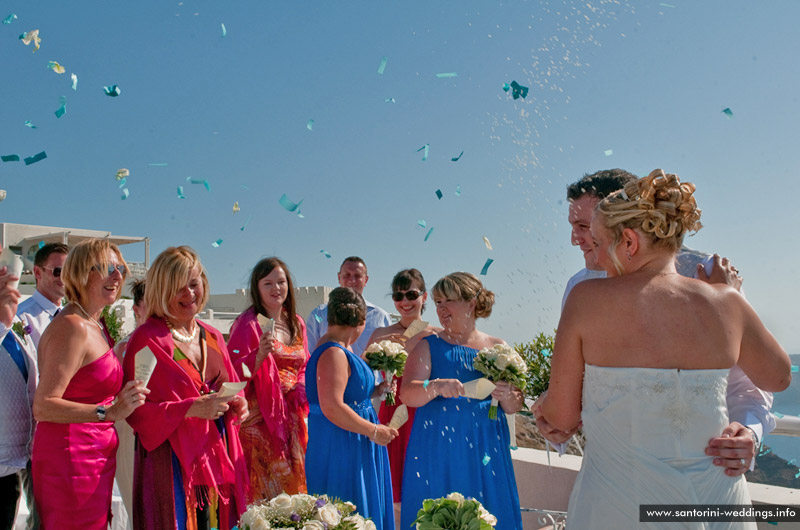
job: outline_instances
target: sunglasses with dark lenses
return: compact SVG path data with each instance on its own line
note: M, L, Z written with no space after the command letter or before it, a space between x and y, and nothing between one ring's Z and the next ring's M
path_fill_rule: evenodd
M48 270L52 273L53 277L57 278L61 277L62 267L49 268L50 267L42 267L43 269Z
M405 298L410 301L413 301L419 298L422 294L422 292L415 290L411 290L406 292L394 291L392 294L392 299L396 302L400 302Z
M109 276L113 274L116 269L120 274L124 276L126 272L126 267L120 264L118 265L108 264L106 270L103 270L103 267L100 265L96 265L91 268L96 271L102 275Z

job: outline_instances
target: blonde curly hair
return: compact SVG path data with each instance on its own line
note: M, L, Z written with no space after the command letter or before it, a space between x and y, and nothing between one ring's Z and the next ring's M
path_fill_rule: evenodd
M621 240L622 232L627 228L637 230L646 235L655 246L676 251L682 246L685 235L689 232L696 232L703 226L700 222L701 211L698 207L694 197L695 185L688 182L681 182L676 174L667 174L661 169L655 169L647 176L630 182L622 189L610 195L598 204L596 211L601 218L604 226L612 231L613 239L609 253L613 261L615 256L612 251ZM622 264L615 263L619 269Z

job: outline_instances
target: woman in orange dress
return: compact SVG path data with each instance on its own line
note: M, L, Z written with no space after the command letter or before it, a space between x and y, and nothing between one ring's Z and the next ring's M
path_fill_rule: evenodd
M309 355L304 321L296 314L293 282L288 267L277 257L261 259L252 270L250 282L251 307L239 315L232 326L228 346L234 365L242 380L249 381L244 392L249 404L250 416L241 426L240 436L250 476L251 501L272 498L284 492L289 494L306 493L305 452L308 438L305 420L309 412L305 389L305 369Z

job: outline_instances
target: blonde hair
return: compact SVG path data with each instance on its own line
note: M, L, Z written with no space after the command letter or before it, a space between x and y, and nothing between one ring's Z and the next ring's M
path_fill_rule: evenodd
M128 273L128 268L118 247L107 239L93 238L79 242L69 252L66 260L62 269L61 278L65 287L65 295L69 301L83 304L87 303L87 287L90 273L95 266L100 266L99 274L106 276L108 263L108 251L114 251L121 265L125 266L125 271L122 275L123 284ZM118 300L121 294L120 288L115 299Z
M464 301L476 300L474 318L488 318L491 314L493 305L495 300L495 296L493 292L484 288L481 282L475 275L465 272L455 272L445 276L436 282L432 289L433 298L443 298L447 300Z
M198 311L202 311L208 300L209 294L207 275L196 252L190 247L186 246L178 247L169 247L159 254L148 271L145 282L146 286L144 298L147 312L145 318L155 315L162 318L175 317L169 311L169 304L175 296L188 282L192 271L196 266L199 270L203 286L203 298L197 301Z
M612 232L613 238L609 251L609 255L618 271L622 268L613 251L621 240L622 232L627 228L637 230L646 236L656 246L676 252L682 245L685 235L689 232L696 232L703 226L699 221L701 214L694 197L695 185L688 182L682 183L676 174L666 174L662 169L656 169L647 176L630 182L622 189L602 200L598 205L596 211L601 218L604 226Z

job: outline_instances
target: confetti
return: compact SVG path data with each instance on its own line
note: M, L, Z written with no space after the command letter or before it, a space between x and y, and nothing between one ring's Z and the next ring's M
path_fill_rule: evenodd
M30 157L25 158L24 161L25 165L27 166L47 158L46 152L44 151Z
M318 323L322 323L323 319L322 318L318 313L314 313L315 321L316 319Z
M186 177L186 181L191 183L192 184L202 184L206 189L206 190L210 192L210 185L207 179L194 179L190 177Z
M542 349L542 352L541 350L543 356L547 357L551 356L551 352L550 350L545 348L546 349Z
M11 155L6 155L0 156L0 160L3 162L21 161L19 155L13 154Z
M104 93L108 96L112 97L116 97L120 95L122 93L121 92L120 88L116 85L112 85L108 86L103 86Z
M251 218L252 218L252 214L250 215L249 215L245 223L240 229L242 231L244 231L246 227L249 223Z
M240 209L238 201L235 201L233 207L233 212L234 214L240 211Z
M61 104L60 106L55 112L56 117L59 118L65 114L66 112L66 96L61 96L60 98Z
M480 275L486 275L490 266L493 262L494 260L490 258L488 259L487 259L482 269L481 270Z
M798 373L798 372L800 368L796 365L792 365L791 368L791 372L794 373Z
M221 36L222 38L226 37L227 33L226 27L224 23L221 23Z
M291 212L295 212L303 201L302 199L297 204L291 201L286 194L283 194L279 200L280 205L288 211Z
M772 411L773 415L779 418L783 418L785 416L781 413L776 411Z
M488 250L493 250L493 248L489 240L486 236L483 236L483 240L485 245Z
M223 239L219 239L212 243L212 247L217 248L223 243Z
M7 194L6 190L0 190L0 202L1 202L6 199L7 195Z
M119 186L117 186L121 189L126 186L127 180L127 179L123 177L119 182Z
M129 170L125 168L122 168L116 171L116 180L120 180L124 179L130 175L130 174Z
M427 224L425 220L421 219L417 221L418 226L423 227L421 228L426 228L427 226Z
M675 8L675 6L670 4L664 3L662 3L658 4L664 7Z
M508 92L510 88L510 85L508 83L504 83L503 86L503 90L506 92Z
M484 454L483 458L482 459L482 463L484 466L488 465L491 459L491 458L488 454Z
M309 119L307 123L306 128L311 131L312 130L313 130L314 121L313 119Z
M511 81L513 82L509 85L504 83L503 90L508 92L510 88L512 95L513 99L519 99L521 96L524 100L528 94L529 88L521 85L515 81Z
M123 200L127 199L129 195L129 191L127 187L122 190L122 194L121 199Z
M724 114L730 119L733 117L733 113L731 109L726 107L726 108L721 111Z
M396 103L396 99L393 97L388 97L383 100L387 103Z
M19 38L26 46L34 42L34 52L40 48L41 39L39 36L39 30L35 29L27 32L22 33Z
M331 254L325 250L323 249L324 250L320 250L320 254L321 252L325 257L329 259L331 258Z
M44 247L45 246L45 242L43 240L38 243L38 248L40 249Z
M383 75L385 69L388 62L388 58L387 56L383 56L380 63L378 70L378 74Z
M426 234L424 241L427 242L432 233L434 229L434 227L431 227Z
M3 20L3 24L7 24L7 25L12 23L12 21L18 18L16 14L12 13L5 18Z
M428 158L430 145L429 144L425 144L425 145L418 149L417 152L424 151L422 159L422 161L426 161Z
M800 471L797 471L799 472L795 474L795 478L798 479L796 478L800 478Z
M76 91L77 89L78 78L76 74L72 73L71 76L72 83L72 87L73 91Z
M431 380L427 379L423 381L423 388L427 388L429 385Z
M168 165L168 163L148 163L148 166L155 167L167 167Z
M177 194L179 199L185 199L184 191L183 186L178 186L177 189Z
M455 72L451 72L447 73L438 73L437 72L436 77L440 79L445 78L453 78L458 76L459 75Z
M452 158L451 159L452 162L456 162L460 160L464 153L463 149L460 154L456 157Z
M609 149L604 151L604 154L606 157L614 155L613 154L613 150L611 149Z
M47 67L49 69L53 70L56 74L61 74L65 73L65 68L57 62L55 61L49 61Z
M242 363L241 367L242 371L242 375L243 374L245 378L249 379L253 376L251 372L246 364ZM234 350L233 349L234 353L239 353L238 350Z
M438 188L435 192L436 195L439 200L441 200L443 196L443 194L441 190L439 189Z
M37 126L33 125L33 124L30 120L26 120L24 123L25 126L30 128L33 129L38 128Z
M461 195L461 189L460 185L457 185L455 193L457 197Z

